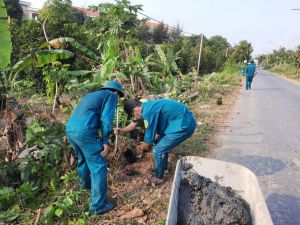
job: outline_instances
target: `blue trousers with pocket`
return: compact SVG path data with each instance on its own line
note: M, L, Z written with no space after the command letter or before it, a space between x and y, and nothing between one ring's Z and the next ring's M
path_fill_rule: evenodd
M90 214L97 214L104 210L107 203L107 163L105 158L100 155L100 153L103 149L101 138L97 138L97 133L81 132L72 132L67 134L67 138L71 143L75 151L78 160L77 171L79 178L79 183L82 188L91 188Z
M246 76L246 90L251 89L252 79L253 81L253 76Z
M167 134L160 138L160 139L153 149L154 165L155 173L155 177L162 179L164 176L164 171L167 170L168 166L168 152L191 136L194 132L196 127L196 123L192 122L189 128L188 128L184 130L173 133Z

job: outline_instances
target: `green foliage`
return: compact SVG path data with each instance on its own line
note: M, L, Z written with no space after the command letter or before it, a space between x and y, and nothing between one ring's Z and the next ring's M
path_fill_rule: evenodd
M8 16L15 19L20 20L22 19L23 15L23 10L20 4L20 1L18 0L4 0L4 2L6 6Z
M29 154L19 161L18 167L21 173L21 178L22 182L29 182L33 183L37 186L47 187L51 189L56 189L59 182L59 176L63 165L62 161L64 152L69 148L63 143L64 131L64 127L63 125L51 123L47 121L34 121L28 128L26 132L26 141L29 146L36 146L36 149L33 154Z
M14 64L32 52L37 50L39 46L43 43L45 39L43 33L41 24L34 20L23 20L21 21L11 20L10 29L12 37L12 43L13 47L12 52L12 64Z
M18 216L19 218L20 212L20 206L18 205L14 205L13 207L9 209L5 212L0 212L0 220L4 220L2 221L7 222L9 223L12 222L17 219Z
M55 144L62 145L63 140L62 139L65 133L63 125L51 123L47 121L34 121L28 128L26 132L26 143L31 147L35 145L40 148L46 147L47 146L51 143Z
M36 196L35 195L38 189L38 187L34 186L32 186L34 185L28 182L25 182L27 183L24 183L17 189L17 193L19 197L23 199L23 201L28 203L28 202L33 200Z
M0 55L0 69L2 69L6 67L10 62L11 52L12 47L11 42L11 38L8 25L7 18L7 14L4 2L2 1L4 0L0 0L0 44L1 48Z
M2 210L6 209L10 206L12 201L16 194L14 191L14 189L10 187L2 187L0 190L0 210Z

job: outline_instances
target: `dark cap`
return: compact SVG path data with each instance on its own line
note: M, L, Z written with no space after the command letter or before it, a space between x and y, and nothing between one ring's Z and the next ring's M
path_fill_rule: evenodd
M134 108L140 106L141 104L141 102L136 98L133 98L129 99L125 102L124 107L125 112L128 114L128 117L132 117L132 113Z

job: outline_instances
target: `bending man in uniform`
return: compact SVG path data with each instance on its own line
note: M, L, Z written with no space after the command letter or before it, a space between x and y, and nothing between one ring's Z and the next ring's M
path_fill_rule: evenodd
M137 99L129 99L125 104L124 108L130 118L133 114L137 118L142 118L146 129L145 134L144 141L138 146L137 151L141 152L156 142L156 138L158 137L157 143L153 149L155 177L153 177L151 182L156 184L164 182L164 171L167 170L168 164L168 152L188 138L194 133L196 126L196 122L192 113L185 105L173 100L167 99L150 100L142 103ZM118 128L115 130L115 134L122 132L129 132L136 128L136 123L134 121L125 128Z

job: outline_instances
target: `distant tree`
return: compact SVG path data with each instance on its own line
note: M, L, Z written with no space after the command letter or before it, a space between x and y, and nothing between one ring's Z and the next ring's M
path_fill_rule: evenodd
M181 24L177 24L176 28L175 29L171 29L169 33L169 39L171 43L175 43L179 41L181 39L182 35L182 30L183 30L181 26L179 25Z
M4 0L4 1L7 11L8 16L10 16L12 18L19 20L21 20L23 16L23 10L20 4L19 0Z
M82 43L85 43L89 47L93 46L95 48L98 46L89 45L89 43L86 43L88 34L85 32L83 22L84 24L84 19L82 13L78 12L78 10L73 8L71 0L47 0L44 6L40 11L39 21L41 26L47 18L45 25L47 35L49 40L54 39L60 37L71 37Z
M243 63L245 59L246 60L249 61L251 57L252 51L253 53L253 48L251 44L245 40L241 41L240 41L238 45L234 46L234 50L232 54L234 54L234 57L237 63Z
M149 43L152 39L152 32L151 34L149 26L147 26L146 21L141 21L140 26L137 27L136 32L134 35L134 37L138 39L143 42Z
M212 50L218 52L216 51L221 52L222 52L225 57L226 50L229 46L229 44L226 38L223 37L219 35L215 35L217 36L212 36L208 41L208 45L210 46Z
M227 39L221 36L217 35L218 36L213 36L208 40L207 47L212 51L214 59L213 62L214 62L214 66L210 68L212 69L210 70L217 71L221 70L226 60L226 52L228 49L230 45L227 41Z
M140 23L137 17L138 10L141 10L141 5L131 5L129 1L125 0L116 1L116 4L108 3L102 3L97 6L90 6L90 9L94 10L99 12L101 16L97 17L90 23L88 28L95 34L100 36L107 35L106 39L110 36L114 36L120 38L124 38L128 36L131 36L135 34L135 29L138 27Z
M153 40L155 44L163 44L161 43L165 42L169 41L169 37L168 33L169 29L165 24L159 24L158 26L154 27L153 32L152 30Z
M63 22L68 22L68 16L72 9L72 1L70 0L47 0L44 6L40 12L39 20L43 21L47 18L48 19L47 23L50 24L54 24L56 25Z

